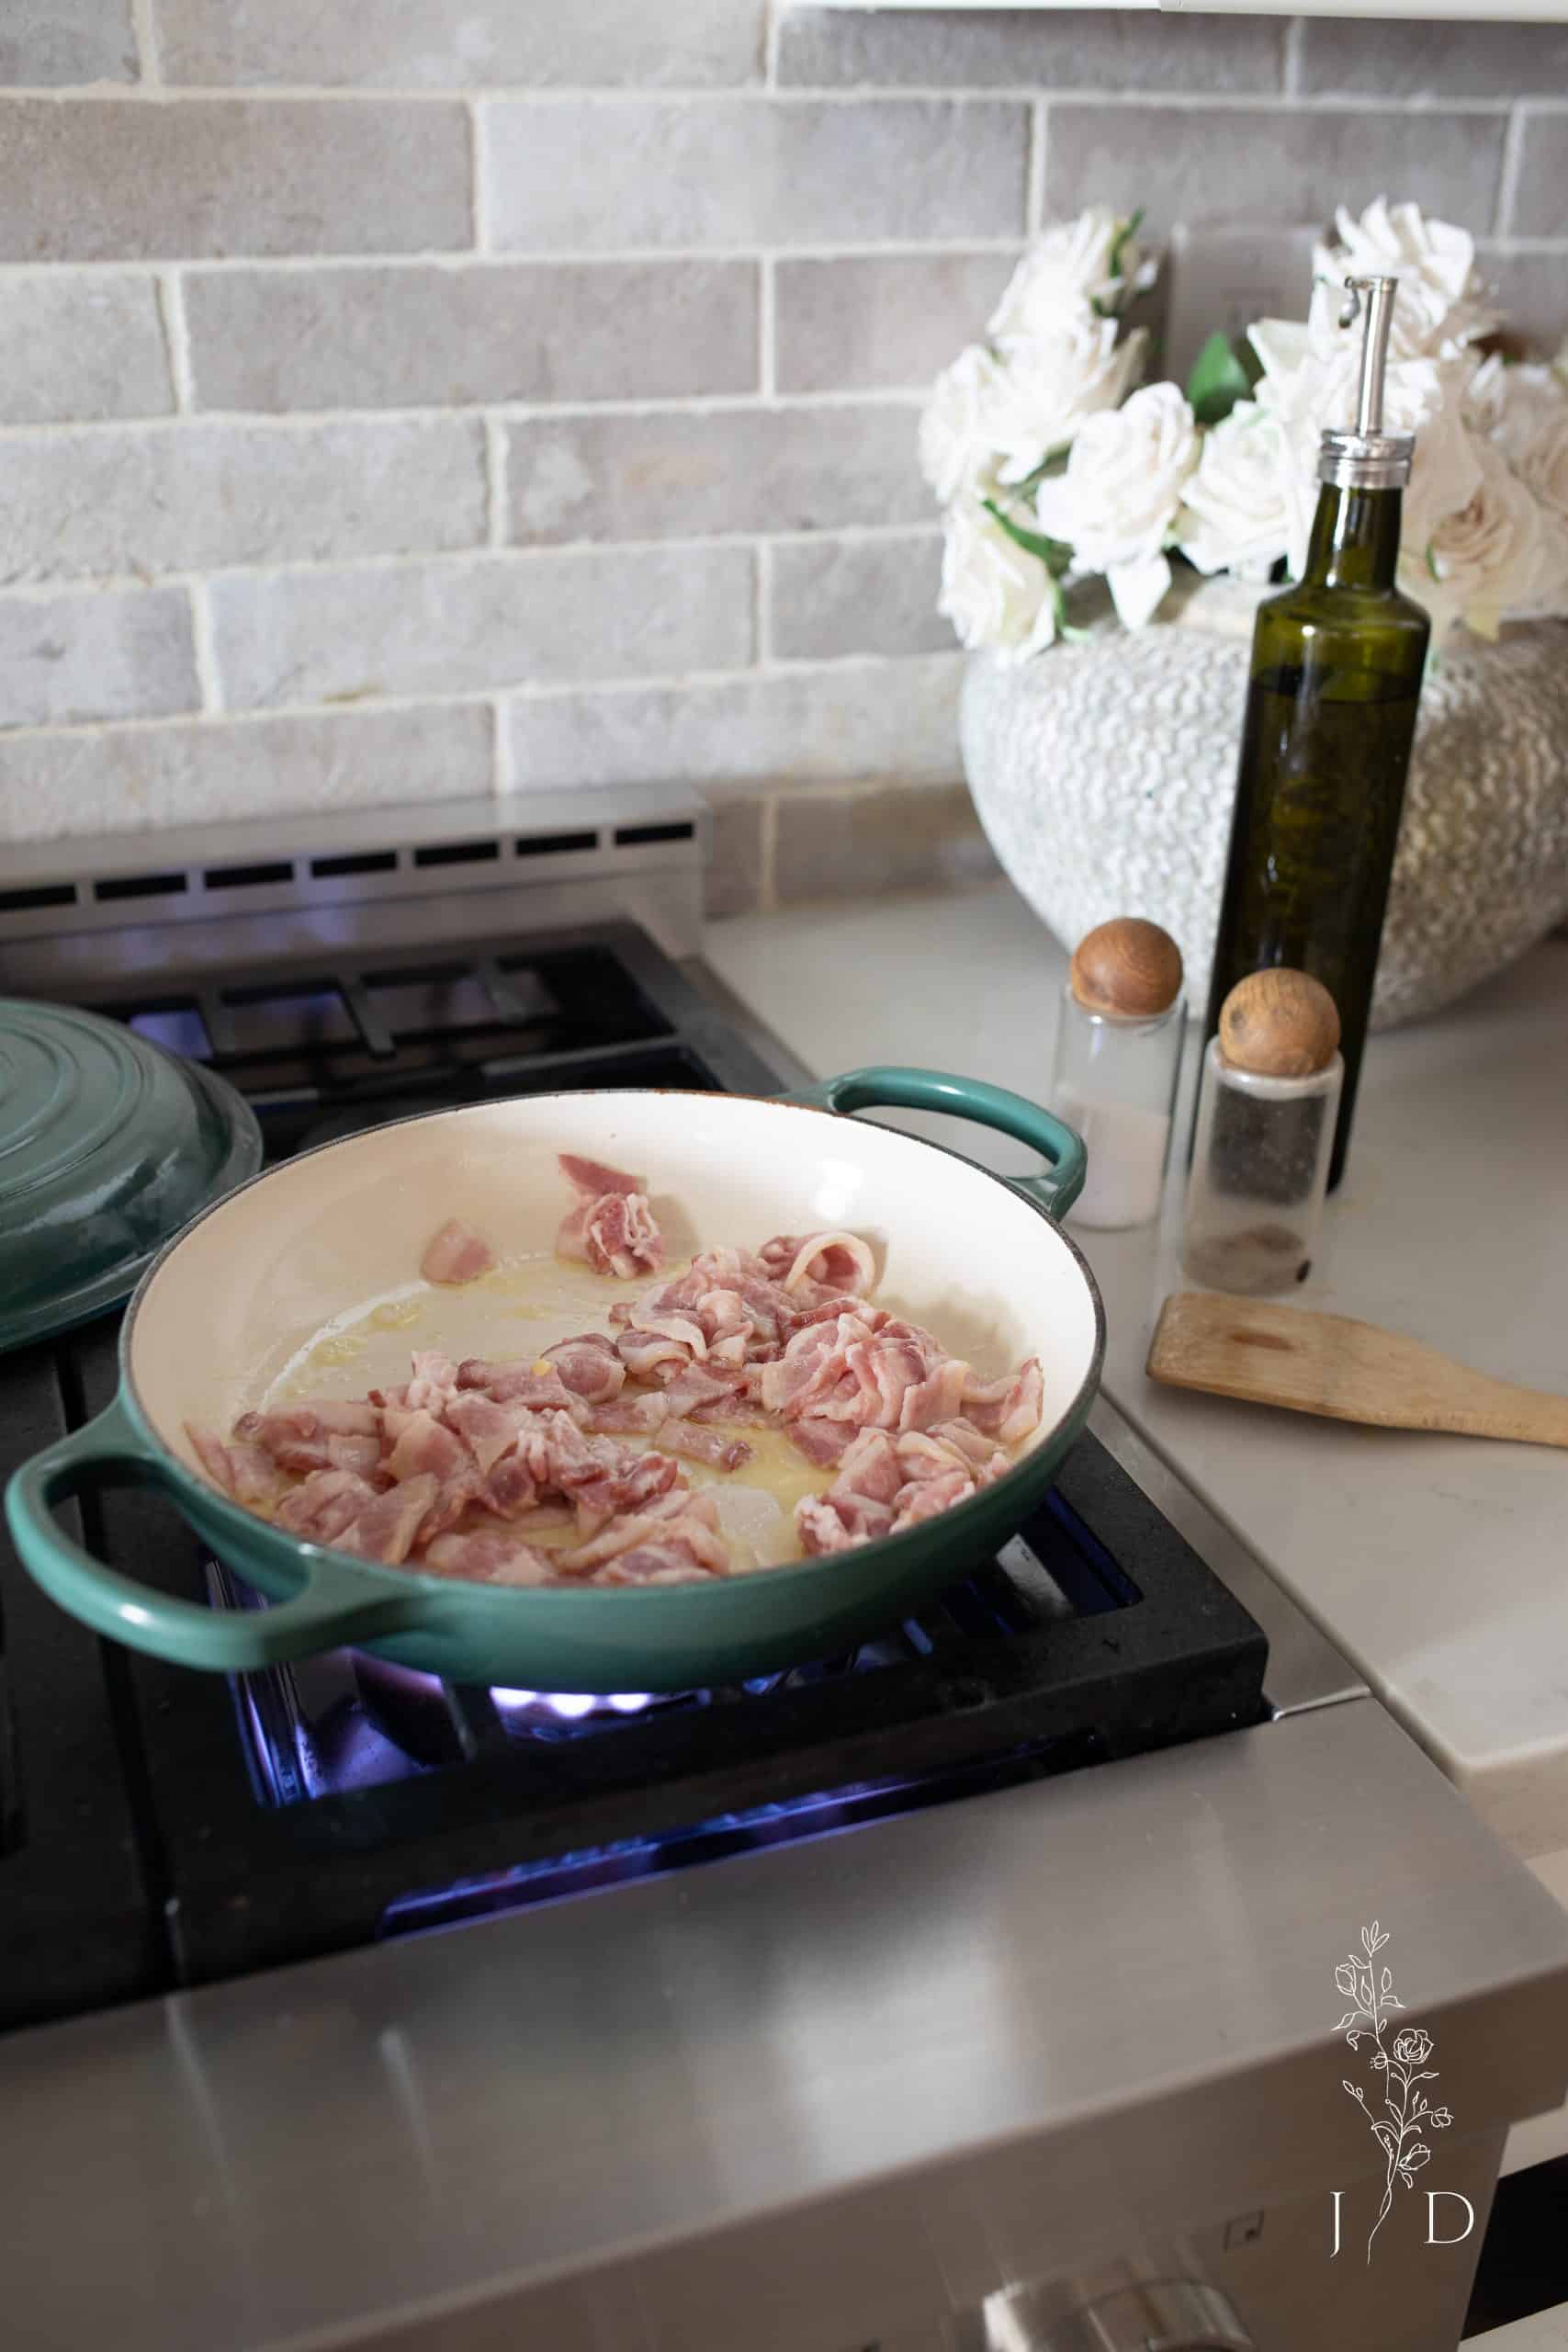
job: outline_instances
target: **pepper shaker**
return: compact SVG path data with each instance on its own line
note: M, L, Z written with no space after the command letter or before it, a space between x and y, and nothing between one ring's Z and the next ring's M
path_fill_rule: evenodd
M1248 1295L1281 1290L1308 1277L1322 1211L1344 1075L1338 1012L1326 989L1303 972L1276 967L1255 972L1235 984L1223 1001L1218 1032L1204 1052L1193 1160L1186 1204L1181 1261L1190 1276L1208 1287Z
M1157 925L1138 918L1120 918L1097 926L1078 944L1063 989L1051 1102L1083 1136L1089 1152L1088 1179L1071 1216L1081 1227L1102 1229L1126 1228L1151 1221L1159 1210L1184 1034L1181 955L1174 941Z

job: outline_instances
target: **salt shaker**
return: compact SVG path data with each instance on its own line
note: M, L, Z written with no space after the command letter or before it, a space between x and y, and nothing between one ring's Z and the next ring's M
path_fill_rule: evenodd
M1071 1218L1081 1227L1111 1230L1145 1224L1158 1215L1183 1040L1182 957L1175 943L1159 926L1139 918L1122 918L1099 925L1078 944L1064 989L1050 1102L1082 1135L1088 1148L1088 1176Z
M1209 1288L1247 1295L1269 1294L1307 1279L1324 1200L1344 1073L1338 1015L1332 997L1317 980L1297 970L1276 967L1255 972L1236 984L1224 1001L1218 1032L1205 1051L1181 1258L1188 1275Z

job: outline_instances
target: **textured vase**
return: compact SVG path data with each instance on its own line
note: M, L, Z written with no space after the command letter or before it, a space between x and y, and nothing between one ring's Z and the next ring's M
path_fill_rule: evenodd
M1217 580L1175 599L1175 614L1134 635L1100 616L1082 643L1060 643L1022 665L976 655L964 678L961 733L966 773L981 820L1003 867L1061 942L1069 947L1093 924L1125 912L1157 920L1181 945L1191 1001L1205 1001L1233 799L1256 592ZM1374 997L1373 1027L1387 1027L1434 1011L1506 967L1568 913L1568 623L1511 625L1495 647L1457 632L1425 684Z

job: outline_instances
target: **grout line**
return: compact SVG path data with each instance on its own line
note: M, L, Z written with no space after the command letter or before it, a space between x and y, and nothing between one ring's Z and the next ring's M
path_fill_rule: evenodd
M483 254L492 250L488 198L490 139L489 112L481 101L469 100L467 108L468 119L470 177L470 206L475 252Z
M189 416L195 406L188 326L180 276L176 269L161 269L153 275L176 413ZM171 423L167 420L123 420L124 423Z
M762 86L771 93L779 89L778 72L779 52L782 41L783 17L790 0L764 0L762 44Z
M828 529L804 527L761 533L743 527L707 533L518 544L475 543L456 548L417 548L322 558L301 558L266 563L213 563L201 567L175 566L153 575L140 571L54 574L45 578L6 581L0 588L0 604L39 602L64 595L107 594L229 579L249 580L265 583L321 576L367 575L396 570L456 570L467 566L569 566L584 559L618 560L630 554L726 552L749 546L847 544L934 540L941 524L933 514L931 521L839 525Z
M508 487L507 482L507 437L501 419L491 413L485 418L488 488L487 546L492 549L505 547L507 543Z
M191 612L195 663L201 694L201 707L204 716L225 715L220 672L218 660L208 583L203 580L193 580L186 583Z
M1511 109L1505 136L1498 182L1495 216L1496 232L1499 237L1505 236L1515 211L1522 166L1526 112L1523 105L1517 105Z
M761 396L769 402L776 397L776 287L774 256L764 253L760 258L758 377Z
M698 670L541 683L522 678L507 685L386 694L347 705L327 701L225 707L220 710L65 723L41 722L0 729L0 745L40 739L82 741L101 736L184 729L219 732L285 720L346 720L427 709L484 708L497 702L535 704L592 696L675 692L681 694L799 679L839 677L860 671L895 679L913 663L943 662L956 672L964 658L956 644L952 651L911 655L852 654L829 659L813 658L733 669Z
M130 17L138 51L141 85L147 88L162 88L162 62L153 9L153 0L130 0Z
M1305 28L1304 18L1293 16L1286 23L1281 55L1281 96L1294 100L1301 93L1301 75Z
M1027 170L1025 219L1027 234L1032 238L1039 236L1043 224L1046 151L1048 119L1046 103L1042 98L1032 107L1030 148Z
M491 699L492 721L493 786L495 797L503 797L516 788L512 737L508 718L506 695L498 692Z
M1502 112L1510 101L1461 98L1392 100L1375 93L1325 93L1288 100L1280 91L1174 92L1157 86L1134 87L1087 85L1066 91L1043 84L964 88L942 85L858 85L842 88L771 84L610 89L597 85L464 85L439 87L398 85L338 87L307 85L186 85L93 84L72 85L7 85L0 103L118 104L136 106L315 103L329 107L441 106L502 100L551 109L565 107L596 109L803 107L834 109L871 105L884 107L1014 107L1043 96L1073 105L1232 110L1249 107L1278 111L1290 105L1311 110L1470 114ZM1546 97L1540 103L1568 108L1568 97Z
M773 589L772 545L764 538L758 543L755 553L753 612L753 661L764 667L770 660L772 640L772 603Z
M777 858L778 797L777 793L764 792L761 797L760 841L759 910L771 913L776 909L775 881Z
M752 391L663 398L547 402L478 401L464 407L403 406L305 409L282 412L205 409L195 413L205 428L235 435L258 430L297 435L344 424L371 427L421 422L470 424L483 413L515 422L568 421L596 417L650 416L676 413L708 415L780 408L809 410L900 408L925 400L929 385L878 390L792 393L782 399ZM177 429L177 420L166 415L0 425L0 445L8 439L47 440L112 435L156 436Z

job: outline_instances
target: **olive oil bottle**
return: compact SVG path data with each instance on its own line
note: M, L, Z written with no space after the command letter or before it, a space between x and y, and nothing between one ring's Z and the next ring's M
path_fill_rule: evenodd
M1427 613L1395 588L1403 486L1408 481L1415 436L1382 430L1383 379L1397 279L1349 277L1345 325L1366 305L1357 426L1323 433L1317 470L1321 488L1303 579L1260 606L1257 615L1231 838L1205 1035L1217 1033L1221 1006L1235 983L1262 967L1304 969L1330 990L1340 1017L1345 1076L1327 1184L1337 1186L1345 1164L1429 633Z

